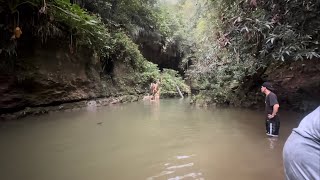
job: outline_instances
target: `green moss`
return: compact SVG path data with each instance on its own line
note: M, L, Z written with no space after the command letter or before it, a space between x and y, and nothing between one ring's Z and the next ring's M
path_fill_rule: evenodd
M177 88L178 86L180 90L183 94L190 94L190 87L189 87L178 73L177 71L169 69L163 69L163 71L161 74L161 94L167 94L168 96L172 96L172 94L176 94L174 95L179 96Z

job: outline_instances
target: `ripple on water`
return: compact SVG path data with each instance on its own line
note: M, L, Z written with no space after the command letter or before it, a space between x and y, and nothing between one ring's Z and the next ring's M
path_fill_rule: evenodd
M202 176L202 173L190 173L185 175L179 176L177 176L173 178L169 178L168 180L180 180L186 178L193 177L191 178L196 178L196 180L204 180L204 178L198 176Z
M175 180L179 180L187 178L188 179L192 178L193 179L200 180L204 180L204 179L201 172L194 172L195 170L194 166L195 164L194 162L190 162L191 161L191 157L196 156L194 155L178 155L180 156L176 156L168 162L164 164L164 170L158 174L155 175L147 178L147 180L162 179ZM190 161L189 162L185 162L188 161Z
M196 156L194 155L189 155L191 156L183 155L181 156L176 156L176 159L185 159L189 158L193 156Z
M178 165L174 166L171 166L165 169L178 169L186 167L190 167L194 165L194 163L189 163L187 164Z

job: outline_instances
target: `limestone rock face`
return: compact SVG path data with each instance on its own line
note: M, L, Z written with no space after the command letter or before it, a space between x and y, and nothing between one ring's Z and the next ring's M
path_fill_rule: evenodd
M270 66L265 74L268 80L272 82L276 88L276 92L283 106L292 109L300 111L307 111L315 108L315 107L320 105L320 60L304 60L303 62L299 61L292 62L291 64L283 65L276 67Z
M140 35L138 39L136 41L137 44L139 44L139 48L144 57L151 62L158 64L159 68L162 69L164 68L177 70L178 71L183 75L183 71L179 65L182 59L183 55L183 54L179 49L179 43L178 41L172 42L171 43L165 42L165 39L157 35L157 33L150 33L148 34Z
M13 112L28 106L41 106L59 104L62 102L70 102L97 97L106 95L105 87L103 87L100 76L101 67L98 58L91 53L85 51L74 54L70 54L68 50L67 44L63 45L58 43L49 43L43 48L40 43L32 48L27 49L28 51L21 51L16 58L10 60L5 57L0 57L0 69L0 92L1 96L0 101L0 113Z

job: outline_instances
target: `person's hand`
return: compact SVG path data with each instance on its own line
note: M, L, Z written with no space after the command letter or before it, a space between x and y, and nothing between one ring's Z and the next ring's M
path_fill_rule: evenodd
M270 119L274 118L274 116L270 114L268 114L268 118Z

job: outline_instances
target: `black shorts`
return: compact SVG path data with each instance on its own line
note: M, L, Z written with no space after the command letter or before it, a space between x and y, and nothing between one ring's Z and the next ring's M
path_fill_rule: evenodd
M275 135L279 135L280 123L279 118L274 118L272 119L267 119L266 122L266 133L268 134Z

